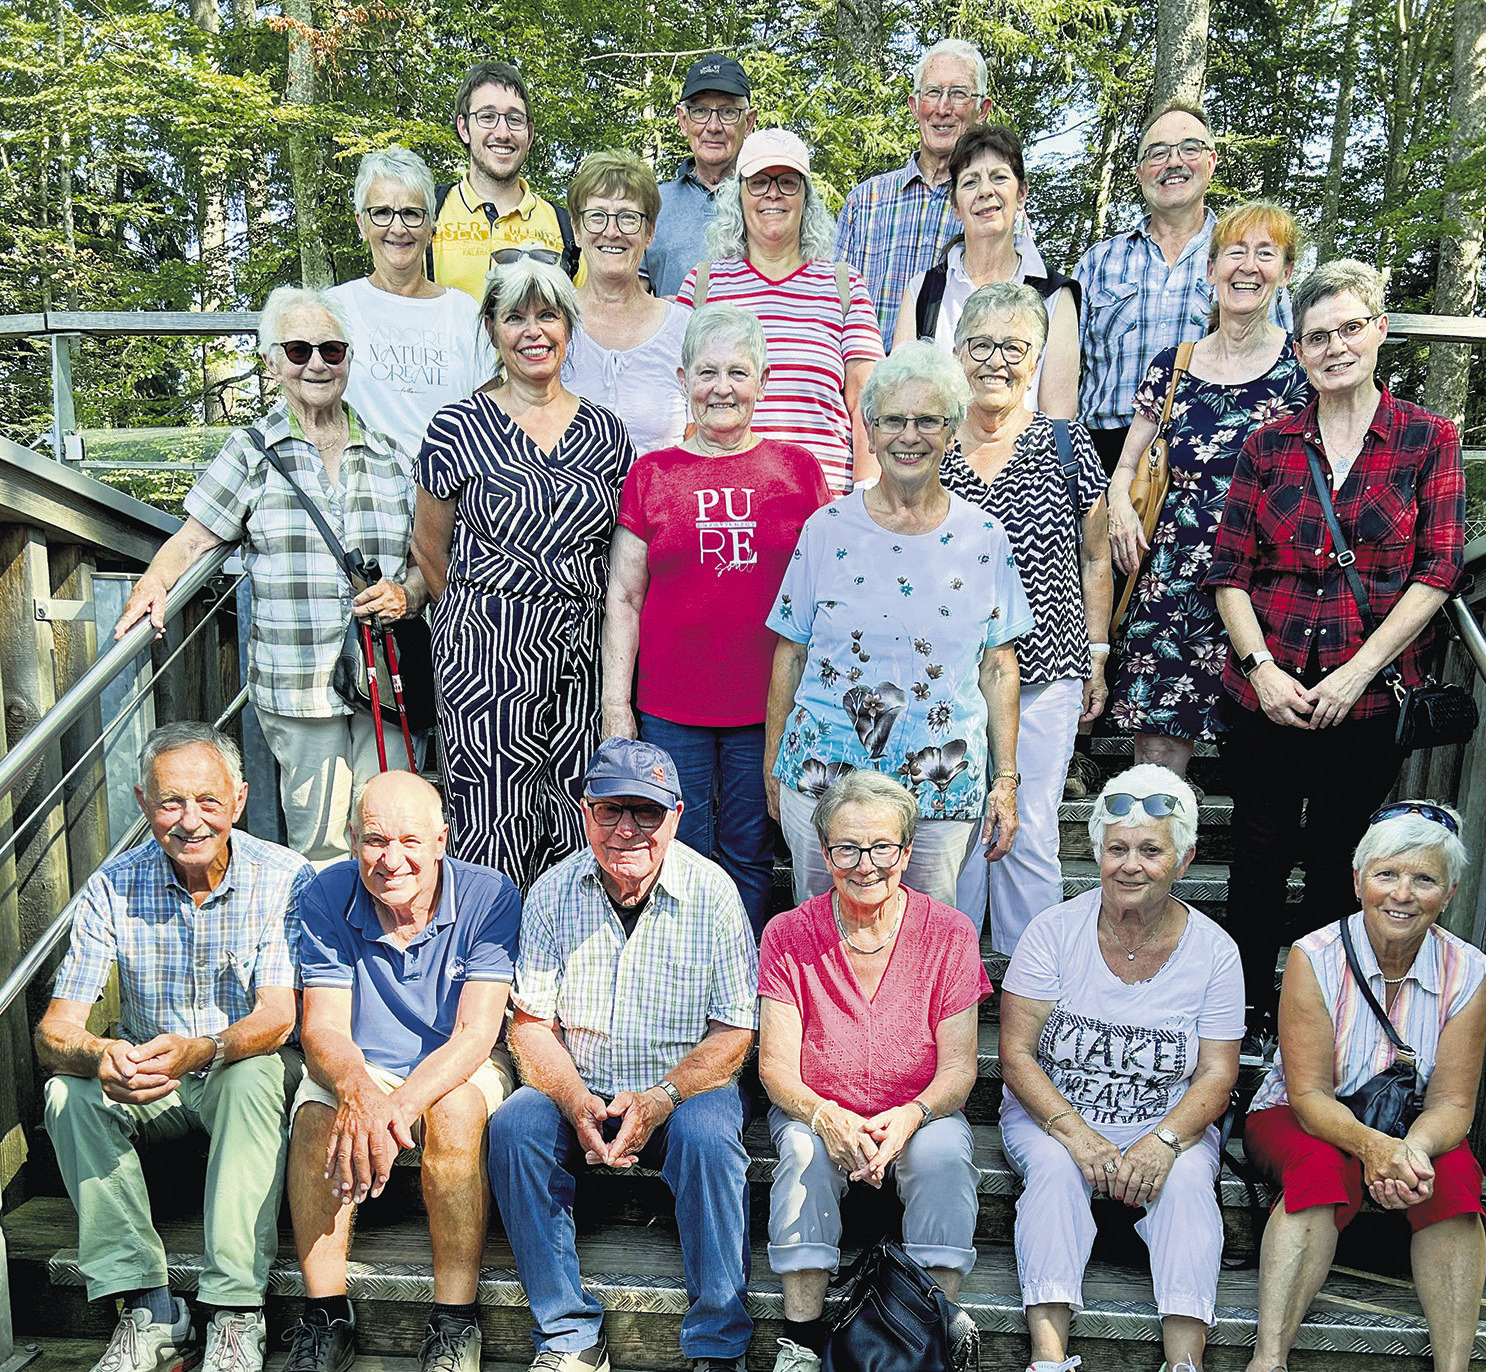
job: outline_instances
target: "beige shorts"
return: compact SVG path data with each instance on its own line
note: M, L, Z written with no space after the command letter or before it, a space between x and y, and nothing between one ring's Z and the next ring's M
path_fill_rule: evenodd
M487 1061L479 1066L469 1080L485 1098L488 1118L516 1088L517 1082L509 1054L503 1044L498 1044ZM291 1108L291 1120L304 1103L313 1102L337 1111L340 1103L334 1092L323 1086L306 1071L302 1078ZM390 1094L407 1079L367 1062L365 1066L368 1074L377 1085ZM423 1140L423 1120L421 1116L414 1122L412 1132L420 1147Z

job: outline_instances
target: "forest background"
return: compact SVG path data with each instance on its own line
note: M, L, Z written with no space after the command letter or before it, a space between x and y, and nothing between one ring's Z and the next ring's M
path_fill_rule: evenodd
M558 196L584 153L609 146L637 150L668 178L686 149L672 113L681 77L695 54L717 48L739 56L750 72L760 124L793 127L813 150L816 178L833 210L857 180L901 163L917 144L907 104L913 62L923 46L949 34L975 42L988 57L993 117L1016 126L1028 148L1031 225L1049 263L1070 270L1085 246L1138 216L1132 164L1140 121L1154 100L1201 94L1221 153L1209 204L1262 196L1287 205L1307 228L1306 265L1345 254L1374 262L1388 274L1392 309L1467 315L1476 310L1486 161L1486 0L953 0L733 0L704 9L631 0L10 0L0 12L0 311L255 309L276 283L345 281L369 270L353 221L349 193L360 154L394 140L421 152L441 179L454 179L464 162L448 114L461 74L474 60L501 58L519 63L533 92L538 139L526 172L540 192ZM264 396L247 340L115 338L73 344L78 427L89 431L228 424L260 412ZM1409 344L1386 350L1386 379L1401 393L1465 421L1466 448L1484 444L1486 398L1471 381L1469 348ZM47 448L52 412L46 339L0 339L0 432L20 443Z

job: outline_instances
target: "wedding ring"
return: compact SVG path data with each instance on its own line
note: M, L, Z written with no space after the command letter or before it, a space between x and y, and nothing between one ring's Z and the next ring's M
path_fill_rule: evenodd
M1107 1161L1103 1166L1103 1170L1108 1174L1113 1174L1118 1170L1117 1166L1118 1165L1111 1161Z

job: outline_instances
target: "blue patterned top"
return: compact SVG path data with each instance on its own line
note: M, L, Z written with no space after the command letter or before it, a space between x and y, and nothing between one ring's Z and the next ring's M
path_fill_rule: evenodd
M883 528L869 514L860 490L825 506L806 522L767 625L786 639L807 645L807 662L777 755L773 775L804 795L817 796L848 770L870 768L892 776L917 795L923 818L979 820L985 809L988 711L978 680L983 650L1003 645L1032 629L1034 620L1001 522L952 494L949 513L938 528L923 534L902 534Z

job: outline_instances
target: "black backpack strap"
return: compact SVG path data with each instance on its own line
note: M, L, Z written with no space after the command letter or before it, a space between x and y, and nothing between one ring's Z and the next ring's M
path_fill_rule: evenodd
M1080 508L1078 475L1079 471L1078 461L1072 446L1070 420L1055 417L1052 422L1060 470L1068 492L1074 519L1076 556L1081 560L1082 538L1082 513Z
M1081 286L1077 280L1052 270L1048 270L1045 276L1026 276L1023 283L1036 289L1045 301L1050 300L1061 290L1066 289L1072 293L1076 317L1081 309Z
M563 244L561 264L563 269L570 278L575 280L581 263L581 251L575 241L570 215L566 207L560 203L552 202Z
M437 232L437 223L444 204L456 183L438 183L435 188L435 198L432 214L435 237ZM432 235L426 251L425 267L427 279L431 282L435 281L435 266L433 250L433 237Z
M947 262L942 262L931 267L926 271L917 297L915 314L916 336L919 340L933 341L942 299L946 287L948 269Z

